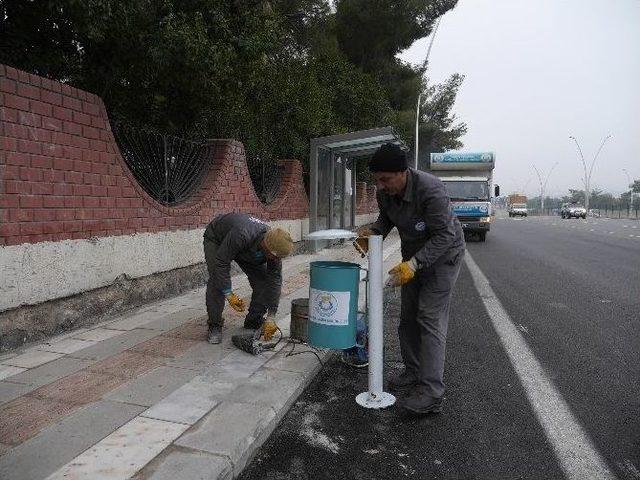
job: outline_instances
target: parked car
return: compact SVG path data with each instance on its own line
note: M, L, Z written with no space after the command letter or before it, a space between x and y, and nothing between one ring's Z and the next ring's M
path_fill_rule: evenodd
M574 202L575 203L566 203L562 205L560 212L561 218L566 219L575 218L579 218L586 219L587 213L586 209L578 203Z
M589 209L588 216L596 218L600 218L601 217L601 213L599 209Z

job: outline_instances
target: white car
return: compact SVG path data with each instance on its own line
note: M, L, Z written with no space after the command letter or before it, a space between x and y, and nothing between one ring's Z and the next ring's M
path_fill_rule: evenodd
M586 209L582 205L576 203L572 203L568 204L563 204L560 212L561 218L565 219L576 218L581 218L586 219L587 213Z

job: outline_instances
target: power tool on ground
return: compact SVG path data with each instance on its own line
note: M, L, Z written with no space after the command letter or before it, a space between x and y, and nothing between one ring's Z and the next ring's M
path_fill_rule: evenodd
M274 349L283 337L282 332L276 324L273 318L267 317L260 328L253 333L233 335L232 342L237 348L253 355L259 355L265 351ZM275 337L276 332L281 333L277 339Z

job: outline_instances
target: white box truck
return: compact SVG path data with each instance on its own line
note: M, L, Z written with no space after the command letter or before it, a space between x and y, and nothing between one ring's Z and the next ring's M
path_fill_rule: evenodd
M495 156L493 152L466 153L456 152L432 153L430 157L429 172L440 178L444 182L451 200L454 214L458 217L465 233L476 235L480 241L485 241L487 233L490 229L493 213L491 199L493 194L499 197L499 186L493 187L493 172L495 165Z
M527 199L526 195L514 193L508 196L507 200L508 206L508 211L509 217L521 216L528 217Z

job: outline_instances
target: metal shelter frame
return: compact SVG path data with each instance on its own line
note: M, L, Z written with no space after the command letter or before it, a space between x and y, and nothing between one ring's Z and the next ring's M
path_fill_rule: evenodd
M325 229L344 228L347 222L344 198L347 175L347 164L348 160L371 155L382 145L386 143L391 143L401 146L405 151L409 149L390 126L310 139L310 218L309 231L312 232ZM319 168L329 168L329 186L327 194L329 203L328 220L328 226L318 226L319 178ZM351 171L351 214L350 223L351 227L355 227L356 209L356 162L353 160ZM334 204L336 174L341 175L342 181L340 225L335 225ZM319 154L322 150L328 154L328 165L320 165L327 162L320 159ZM340 164L340 172L336 172L336 166L338 159L342 160Z

